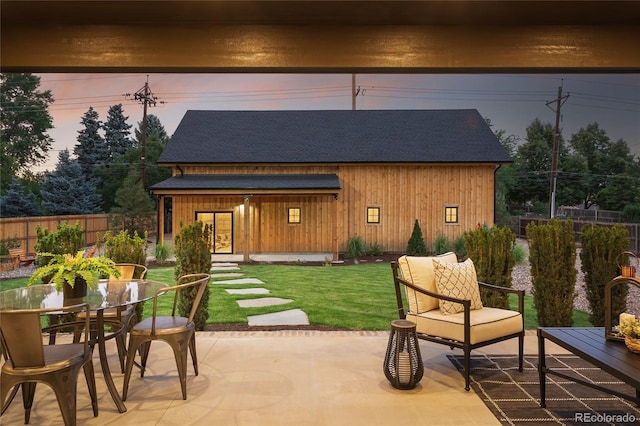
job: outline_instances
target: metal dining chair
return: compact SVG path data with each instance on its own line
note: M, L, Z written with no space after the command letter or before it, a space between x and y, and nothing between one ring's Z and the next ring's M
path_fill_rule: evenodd
M175 286L166 287L157 291L154 296L152 316L134 325L130 332L126 366L123 384L122 400L126 400L130 378L136 353L140 349L141 357L140 368L140 377L144 377L145 370L151 342L155 340L161 340L170 345L174 353L176 361L183 399L187 400L186 387L187 351L190 351L195 374L197 377L198 371L195 336L195 326L193 319L210 278L210 274L189 274L179 278ZM176 316L176 310L180 292L193 287L196 293L191 303L189 317ZM157 311L158 299L160 295L175 291L171 316L159 316Z
M80 369L83 368L91 399L94 417L98 415L98 404L94 371L92 360L92 349L89 343L89 304L79 304L62 308L18 310L0 310L0 337L6 360L0 371L0 396L2 403L1 416L6 411L17 391L16 387L21 385L25 415L25 425L29 422L37 382L45 383L54 391L66 426L76 425L76 410L77 382ZM77 343L55 344L44 345L42 332L57 333L66 329L70 333L74 331L75 323L61 323L42 329L41 324L41 315L84 313L84 341ZM49 342L56 342L54 337Z
M123 374L124 372L126 357L126 340L128 331L132 324L137 318L136 304L123 307L105 309L103 312L105 325L108 325L112 330L107 339L115 338L117 347L121 371ZM110 280L117 280L124 281L134 279L145 279L148 269L145 265L130 263L118 263L114 265L120 272L120 277L109 277ZM90 313L91 321L91 326L95 329L95 312ZM95 334L91 337L95 340Z

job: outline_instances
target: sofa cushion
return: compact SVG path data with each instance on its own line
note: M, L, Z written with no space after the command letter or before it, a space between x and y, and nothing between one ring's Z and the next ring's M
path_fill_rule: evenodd
M485 307L470 312L470 344L474 344L487 341L523 331L523 322L521 314L516 311L494 308ZM409 313L406 319L416 323L416 332L422 333L462 342L464 341L464 312L445 315L441 313L439 309L434 310L417 315Z
M416 286L432 292L437 293L433 260L437 259L443 262L449 262L453 263L457 262L457 257L455 253L450 252L437 256L426 257L412 256L403 256L398 259L398 264L402 274L402 278ZM432 297L418 292L405 286L407 299L409 306L409 312L416 313L426 312L439 307L439 303L438 299Z
M476 271L472 260L470 259L460 263L446 263L437 259L433 259L435 274L437 291L440 294L461 299L467 299L471 300L471 309L480 309L483 307L480 295ZM440 311L444 314L452 314L463 311L463 305L445 300L440 300L439 305Z

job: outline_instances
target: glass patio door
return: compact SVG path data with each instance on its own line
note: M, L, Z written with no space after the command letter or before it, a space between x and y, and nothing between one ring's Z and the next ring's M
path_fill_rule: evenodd
M212 235L210 235L210 241L212 253L217 254L233 254L233 212L198 212L196 215L196 220L200 221L206 225L212 225Z

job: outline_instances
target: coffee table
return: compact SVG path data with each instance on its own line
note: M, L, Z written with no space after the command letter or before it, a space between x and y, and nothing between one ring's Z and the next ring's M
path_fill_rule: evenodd
M538 332L538 342L539 356L538 367L540 386L540 405L543 409L546 405L545 395L546 389L546 375L550 374L558 376L633 402L640 406L640 356L629 351L623 343L605 339L605 329L601 327L587 327L583 328L565 327L539 327ZM622 393L600 385L594 384L581 378L547 367L545 361L545 339L550 341L596 366L636 389L635 396Z

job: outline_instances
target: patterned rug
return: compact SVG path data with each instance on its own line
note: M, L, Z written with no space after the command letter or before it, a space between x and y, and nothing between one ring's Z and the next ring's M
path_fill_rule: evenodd
M471 356L471 387L503 425L540 425L555 424L578 425L590 424L595 425L640 425L640 408L634 403L552 375L547 375L546 396L546 409L539 406L540 396L537 366L538 359L536 355L525 356L523 372L519 372L517 356L511 355ZM632 395L635 394L634 389L589 363L574 355L547 355L546 363L548 367L561 370L566 373L587 378L595 383ZM464 358L460 355L447 355L450 361L462 372Z

